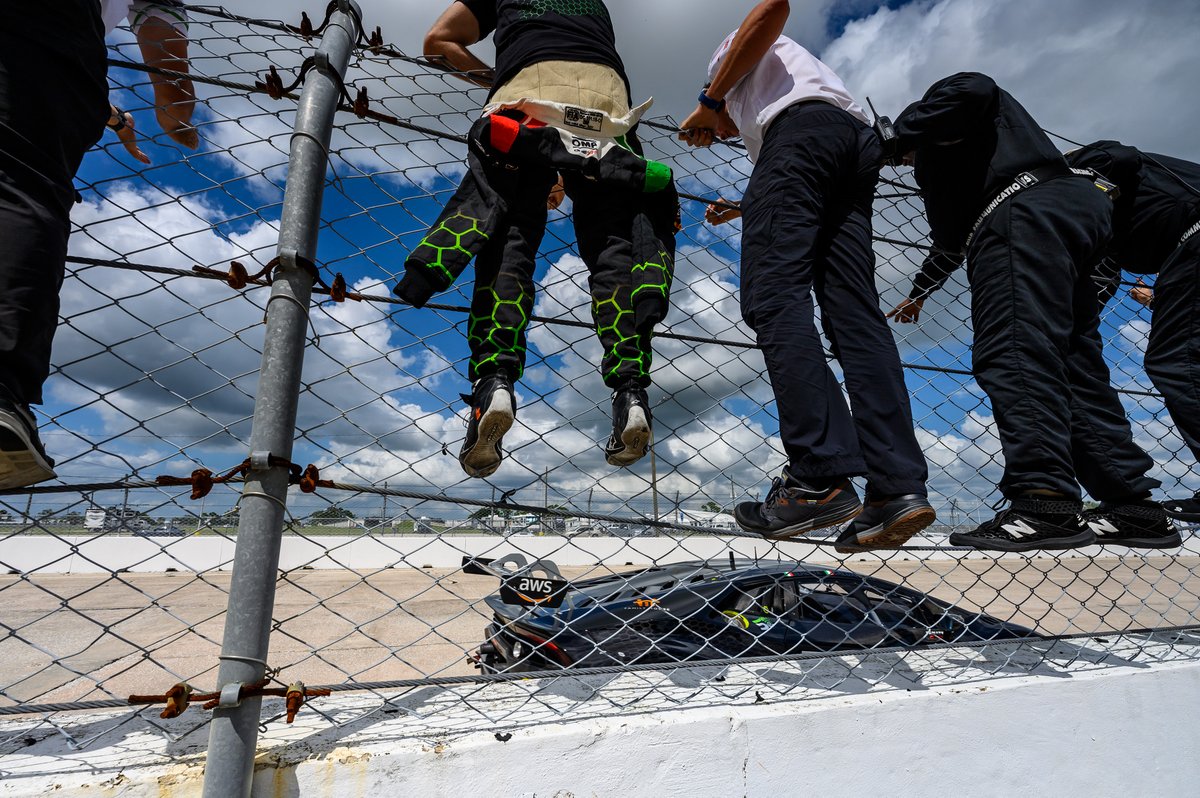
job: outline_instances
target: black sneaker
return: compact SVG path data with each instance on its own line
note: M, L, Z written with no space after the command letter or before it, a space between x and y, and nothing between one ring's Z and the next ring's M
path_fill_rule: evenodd
M639 460L647 453L650 444L652 419L646 389L633 385L617 390L613 395L612 409L613 421L613 429L612 434L605 448L606 460L611 465L621 467L631 465Z
M1200 492L1192 497L1180 500L1168 499L1163 504L1166 514L1173 519L1187 523L1200 523Z
M1152 501L1125 503L1102 503L1099 508L1085 511L1084 518L1096 536L1098 545L1123 546L1138 549L1176 548L1182 545L1180 533L1160 504Z
M813 530L835 526L855 518L862 510L861 502L849 480L841 480L828 489L820 490L794 479L785 469L773 482L764 502L745 502L736 506L734 513L735 519L743 530L760 534L769 539L785 539L807 533Z
M459 456L460 465L470 477L483 478L490 476L497 470L503 459L502 438L510 429L515 419L516 411L514 393L506 373L502 372L480 378L474 385L472 395L462 397L470 406L470 416L466 437Z
M53 469L54 461L48 457L38 436L36 422L27 407L0 395L0 491L28 486L48 480L57 476Z
M836 552L849 553L874 549L894 549L903 545L916 534L936 521L936 514L925 496L920 494L909 494L882 501L867 503L862 513L853 520L837 539Z
M966 533L955 533L950 536L950 544L991 551L1018 552L1037 550L1063 550L1090 545L1096 542L1096 535L1085 521L1078 502L1045 498L1026 497L1013 500L1009 508L1002 511L993 519Z

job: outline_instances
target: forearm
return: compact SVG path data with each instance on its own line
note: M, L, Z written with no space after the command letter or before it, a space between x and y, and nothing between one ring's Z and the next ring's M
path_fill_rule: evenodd
M763 0L749 14L739 29L726 56L706 91L707 95L716 100L724 99L727 93L759 63L782 33L790 12L789 0Z
M961 259L957 256L950 255L943 253L933 253L926 258L915 278L909 293L909 298L915 301L924 301L942 288L947 280L959 267Z
M440 62L457 73L457 77L479 86L490 87L494 81L494 70L470 51L465 45L453 41L434 39L427 39L425 46L425 57Z

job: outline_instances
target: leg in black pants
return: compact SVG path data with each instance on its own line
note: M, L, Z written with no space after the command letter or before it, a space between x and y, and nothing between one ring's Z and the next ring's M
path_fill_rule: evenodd
M1154 385L1162 394L1171 418L1196 460L1200 462L1200 234L1195 234L1172 254L1162 267L1155 285L1152 326L1145 358L1145 368Z
M799 480L816 483L867 474L871 492L886 495L925 492L926 465L913 432L909 401L895 344L878 304L870 239L871 206L880 150L873 133L849 115L824 103L799 105L772 124L744 201L742 312L762 348L779 410L781 438L789 459L788 473ZM854 415L850 413L837 380L827 364L822 344L814 323L813 288L822 306L822 322L845 372Z

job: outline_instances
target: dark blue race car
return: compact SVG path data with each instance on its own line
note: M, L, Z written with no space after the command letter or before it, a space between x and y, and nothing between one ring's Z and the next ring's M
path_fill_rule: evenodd
M858 573L798 563L767 563L733 559L725 562L686 562L569 583L522 579L519 572L492 573L506 581L500 593L484 599L495 615L474 661L484 672L539 671L639 663L646 664L792 654L804 652L846 652L897 646L907 647L1039 637L1037 631L943 602L917 590ZM543 594L529 595L513 587L544 588Z

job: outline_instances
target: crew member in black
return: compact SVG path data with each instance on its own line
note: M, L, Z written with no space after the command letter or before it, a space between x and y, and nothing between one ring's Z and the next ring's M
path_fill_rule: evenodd
M1144 361L1146 372L1160 392L1176 426L1195 459L1200 462L1200 326L1195 322L1200 316L1200 165L1155 153L1145 153L1115 141L1098 141L1067 154L1067 161L1074 168L1091 169L1117 185L1119 193L1114 206L1114 237L1104 264L1116 267L1098 275L1102 307L1116 294L1122 269L1136 274L1158 274L1153 294L1135 289L1130 294L1153 309L1152 324ZM1181 521L1200 522L1200 493L1191 498L1165 501L1166 512Z
M896 120L895 152L914 162L934 244L942 253L943 271L965 260L972 293L973 373L991 400L1005 459L1005 473L999 487L1010 506L971 532L951 535L952 544L1007 551L1071 548L1101 542L1178 545L1178 533L1150 494L1160 483L1146 475L1153 462L1133 441L1128 419L1111 384L1098 333L1099 315L1090 267L1100 259L1111 237L1112 202L1091 178L1073 175L1062 155L1026 110L987 75L961 72L937 82ZM891 314L899 320L915 320L928 289L927 283ZM1103 504L1103 513L1082 514L1080 483Z
M70 225L69 213L76 197L72 181L86 151L101 137L111 109L107 101L106 60L100 5L96 0L65 0L61 3L30 3L8 14L0 30L0 490L21 487L54 477L53 464L41 444L29 405L42 402L42 387L50 372L51 345L57 324Z
M436 291L444 289L476 254L474 298L469 322L471 417L459 461L468 475L483 478L495 472L503 457L501 438L512 425L516 412L512 381L522 376L526 355L525 328L534 303L534 261L545 230L547 199L564 164L581 161L581 169L562 169L563 188L573 201L573 218L581 256L589 268L593 315L604 351L602 377L613 393L613 431L605 450L608 463L627 467L644 456L651 442L651 414L646 389L650 384L652 328L666 315L672 276L678 201L668 169L644 160L631 124L642 110L634 109L608 10L601 0L456 0L426 35L425 54L443 59L473 82L490 86L489 113L472 129L469 173L432 231L406 261L406 275L395 293L418 307ZM523 101L541 101L563 109L557 120L534 118L511 108ZM494 71L466 49L494 32L497 64ZM621 132L606 138L601 133L610 128ZM447 269L443 255L457 261ZM556 136L564 131L565 150Z

